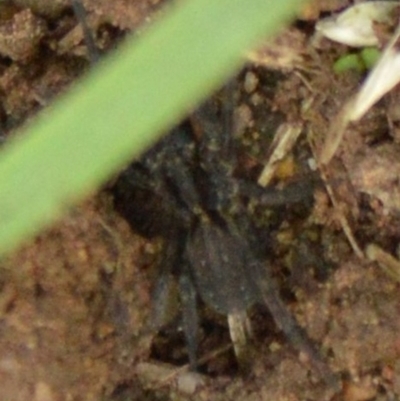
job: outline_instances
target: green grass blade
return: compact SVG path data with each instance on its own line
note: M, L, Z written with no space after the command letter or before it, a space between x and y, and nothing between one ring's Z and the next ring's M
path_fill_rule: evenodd
M0 154L0 252L12 249L61 215L63 210L95 189L130 159L152 143L160 133L173 125L186 111L209 93L240 65L243 52L282 24L283 19L293 14L300 0L190 0L169 11L137 40L131 40L95 68L93 72L69 93L44 112L23 136L9 144Z

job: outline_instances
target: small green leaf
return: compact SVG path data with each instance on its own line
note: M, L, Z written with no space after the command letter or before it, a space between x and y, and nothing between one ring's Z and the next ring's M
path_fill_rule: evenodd
M372 69L379 59L382 53L380 50L375 47L373 47L363 48L360 55L362 59L367 70L368 70Z
M347 54L341 57L334 63L333 68L334 72L338 74L346 72L351 70L355 70L361 73L365 71L365 66L362 60L359 55L360 54L351 53L353 54Z
M348 54L341 57L335 62L333 68L334 72L338 74L343 73L350 70L355 70L362 73L373 68L376 63L380 57L381 53L377 48L373 47L369 47L361 50L360 52Z

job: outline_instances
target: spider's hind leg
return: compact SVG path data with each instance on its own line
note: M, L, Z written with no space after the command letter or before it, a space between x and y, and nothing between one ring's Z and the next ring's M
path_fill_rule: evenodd
M71 4L75 15L78 21L82 28L85 43L87 48L87 52L89 60L94 65L100 58L100 54L95 42L92 31L91 30L87 23L86 16L86 11L81 1L82 0L71 0Z
M327 363L323 358L319 351L292 315L287 309L280 297L278 289L275 282L264 266L259 263L254 263L253 268L254 278L257 282L263 299L275 322L295 348L306 356L310 364L323 380L331 387L335 389L339 388L339 382L337 377L331 370Z
M194 371L197 370L198 365L197 360L198 336L199 319L198 318L196 294L196 290L189 273L185 268L181 273L179 279L179 288L182 305L182 316L183 328L186 340L188 353L189 357L190 369Z

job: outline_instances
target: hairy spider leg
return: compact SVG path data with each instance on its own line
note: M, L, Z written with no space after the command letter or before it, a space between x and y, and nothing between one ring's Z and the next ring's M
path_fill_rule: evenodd
M160 297L166 297L162 282L173 273L178 274L179 293L182 306L182 323L188 351L190 367L193 371L197 369L198 330L199 324L197 312L197 294L184 248L187 242L187 233L191 227L193 216L199 214L201 209L200 201L193 177L192 167L193 159L193 142L187 130L191 128L184 124L173 131L171 135L163 139L161 143L151 150L146 164L152 173L165 178L157 181L159 185L166 185L158 190L162 195L164 201L174 202L173 210L178 211L175 222L179 227L175 231L168 233L168 239L173 241L167 245L169 255L164 260L166 264L162 268L163 274L159 277L154 296L156 311L156 315L161 316L163 312L156 306L164 303Z
M210 188L208 192L208 197L205 201L207 210L213 210L224 214L232 212L232 199L236 197L238 190L235 180L232 177L233 171L236 161L236 151L230 132L218 123L220 119L217 113L215 105L209 101L194 112L193 117L195 121L201 122L202 134L199 146L199 158L202 170L207 174ZM229 110L223 109L225 115ZM226 91L231 89L231 84Z
M190 266L185 251L183 251L180 265L179 286L180 299L182 304L182 323L187 346L190 366L191 370L197 370L197 364L198 334L199 322L197 308L197 293L191 272ZM168 162L164 163L163 170L178 200L180 200L187 210L196 215L201 214L201 206L199 197L196 186L193 180L193 172L191 171L192 153L189 148L186 152L186 157L181 153L177 154L175 148L175 152L171 152ZM188 238L181 238L181 243L187 243ZM186 222L191 225L193 222ZM190 226L186 228L190 231ZM176 147L176 143L172 146ZM187 149L179 149L183 151Z
M293 346L306 355L309 361L316 371L325 381L328 385L334 389L339 389L339 380L333 373L320 353L292 315L286 308L279 295L279 291L273 278L263 264L256 263L253 267L254 274L257 281L264 301L272 315L276 324L284 333Z
M179 282L180 298L183 306L182 319L183 328L185 336L189 359L190 369L196 372L198 365L197 360L198 338L198 332L199 322L197 308L197 296L196 289L190 276L190 273L187 265L183 267L183 271L179 277Z
M305 201L313 198L315 184L321 180L307 178L307 180L303 180L290 183L283 188L279 189L272 187L260 187L257 183L240 179L238 179L239 191L244 197L257 199L258 204L270 207L276 206L289 205Z
M82 0L71 0L71 4L75 15L82 28L85 42L87 49L89 60L94 65L100 58L100 54L94 40L93 34L87 23L86 16L86 11L81 1Z
M161 256L162 263L159 269L158 276L152 292L152 298L153 302L152 311L150 319L150 328L151 332L159 330L173 318L177 314L176 293L182 289L177 287L175 277L177 266L182 263L178 255L181 255L182 241L180 235L174 230L170 233L171 237L176 235L176 241L171 242L166 246L163 249Z

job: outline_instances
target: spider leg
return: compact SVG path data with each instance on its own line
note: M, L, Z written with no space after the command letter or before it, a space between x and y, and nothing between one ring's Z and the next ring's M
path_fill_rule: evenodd
M300 202L303 202L308 199L312 199L315 187L316 179L311 178L311 180L304 180L290 183L282 189L278 189L273 187L262 187L254 182L241 179L237 179L238 182L240 193L251 199L256 199L258 204L271 207L274 206L288 205Z
M207 101L193 113L192 118L196 126L201 126L201 139L199 149L201 156L202 167L211 174L218 167L231 171L236 162L236 153L234 147L234 142L232 136L232 113L234 106L233 104L234 82L232 79L223 89L224 100L221 112L223 120L223 124L221 125L218 109L214 101L210 100Z
M149 220L145 213L139 213L136 206L138 202L142 203L144 209L156 209L152 203L154 201L158 201L163 210L171 211L168 213L163 212L163 217L166 222L163 229L160 230L165 238L172 238L175 233L171 233L171 227L188 224L191 218L192 213L186 206L182 207L182 200L180 194L174 193L166 182L166 179L161 179L169 169L163 169L166 171L153 171L146 168L146 166L139 163L135 163L128 167L120 176L117 183L114 187L114 192L117 199L117 202L124 211L124 215L129 216L132 221L138 222L144 219L144 223L139 223L140 226L151 226L154 221L145 222ZM159 215L155 212L153 220L158 220ZM149 238L151 235L143 233L144 229L139 231ZM164 218L167 213L169 218ZM186 168L182 166L183 172ZM157 175L157 179L153 178ZM135 187L135 191L131 190ZM137 231L137 223L135 228Z
M156 283L152 293L152 310L150 320L150 329L154 331L158 330L171 320L178 312L177 295L178 290L175 275L177 267L180 262L180 247L181 247L179 234L174 231L171 235L176 235L175 239L164 248L161 259L163 262L160 267Z
M128 175L133 185L151 188L152 192L158 196L164 207L163 218L168 217L168 224L164 226L161 234L167 241L167 250L162 260L161 275L155 290L155 308L154 324L161 328L166 312L162 304L167 300L171 279L178 277L178 289L181 301L183 330L185 335L191 369L196 370L197 365L198 327L197 304L196 299L197 293L186 258L187 238L197 214L200 213L201 207L198 191L193 176L194 145L189 124L183 123L147 152L140 162L141 170L136 167Z
M307 335L299 325L296 320L287 309L280 297L276 284L266 268L260 262L253 265L254 276L258 284L263 299L273 317L276 324L281 329L292 344L301 352L307 356L307 358L315 370L326 382L331 388L339 388L339 383L338 378L332 372L328 365Z
M183 328L186 340L189 357L190 369L194 371L197 370L197 359L198 337L198 330L199 324L197 310L196 290L187 267L181 273L179 279L180 296L182 304L182 314Z
M92 32L87 23L86 18L86 11L80 0L71 0L72 7L75 15L81 26L83 31L84 39L87 49L89 60L94 65L100 58L100 54L96 45L94 39Z
M236 165L237 151L232 136L232 130L227 126L232 120L232 114L233 104L229 100L225 102L220 113L218 107L213 100L209 100L193 113L192 118L195 127L200 125L201 129L201 136L198 145L198 153L201 169L206 174L208 183L207 188L208 192L208 196L204 199L207 210L215 211L225 213L230 213L231 209L235 209L236 204L231 202L236 196L238 192L238 187L235 180L232 177L234 169ZM224 89L226 99L232 99L233 95L233 88L234 84L230 81ZM221 113L225 124L221 126L220 120Z

